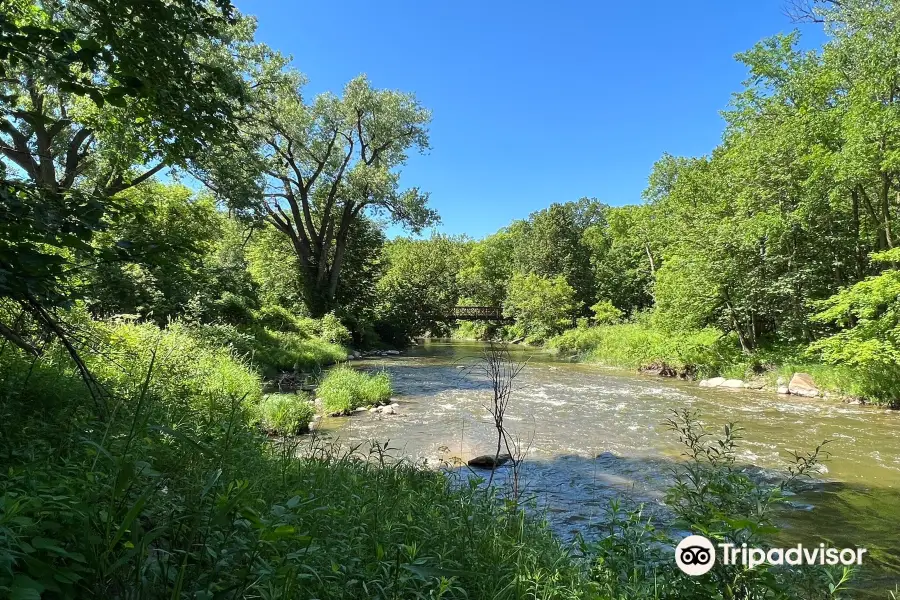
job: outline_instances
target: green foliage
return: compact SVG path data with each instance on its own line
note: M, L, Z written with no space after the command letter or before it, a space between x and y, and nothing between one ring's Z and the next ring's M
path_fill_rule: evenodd
M323 316L321 320L320 331L321 337L327 341L334 344L345 344L349 342L351 338L349 330L343 325L338 317L332 312Z
M666 333L643 324L629 323L617 325L571 329L548 340L548 346L562 353L577 354L584 360L593 361L616 367L637 369L652 367L670 369L673 373L691 377L717 375L728 366L739 360L741 356L733 338L722 338L720 331L710 328L692 332Z
M508 293L504 306L504 316L515 318L518 331L530 341L542 341L560 332L572 323L572 320L580 305L575 301L575 291L561 275L551 279L532 274L515 273L510 281Z
M209 196L194 197L188 187L147 184L123 192L117 199L124 207L116 216L115 220L107 222L104 231L94 237L93 243L100 248L118 246L128 247L129 260L106 261L89 271L86 286L89 308L96 314L107 316L118 314L137 314L163 324L183 311L190 300L201 293L209 297L215 275L205 268L205 262L216 250L215 242L224 236L225 222Z
M259 402L250 407L251 419L257 423L267 433L283 435L292 435L306 432L315 414L315 410L312 403L307 396L294 394L267 394Z
M317 394L323 401L323 409L326 414L347 414L354 409L366 406L374 406L385 402L390 399L392 392L390 377L384 372L372 375L356 370L348 366L342 365L329 370L317 390Z
M253 280L259 288L260 299L265 306L280 306L294 312L301 312L305 309L303 299L303 278L298 258L291 247L290 240L272 227L266 226L254 231L246 248L246 253L248 264L247 268Z
M418 240L399 238L384 247L386 270L383 278L376 284L379 303L375 327L382 340L388 343L405 344L410 337L430 331L438 336L448 330L445 317L459 301L459 292L456 279L464 252L468 243L465 239L455 238L435 234L428 240Z
M730 590L740 590L741 598L758 599L775 597L790 600L834 599L845 598L846 585L852 574L850 568L821 566L779 567L764 565L751 569L718 561L706 576L691 577L672 567L671 549L678 541L642 514L642 509L626 510L614 501L605 527L607 534L594 544L582 544L582 551L594 561L591 574L604 598L619 600L638 598L697 600L732 598ZM736 462L741 430L733 424L726 426L722 436L716 437L704 429L697 414L684 409L668 422L670 429L679 435L687 461L675 467L675 482L667 492L666 501L676 515L675 526L710 539L714 544L725 543L764 548L777 530L773 520L775 508L785 503L785 498L798 481L813 474L823 456L823 444L808 453L794 454L792 463L782 478L773 484L756 481Z
M589 308L594 314L594 320L596 324L607 325L614 324L623 318L623 312L617 308L610 302L607 300L600 300Z
M894 404L900 403L900 318L900 270L890 267L880 274L866 279L840 291L830 298L819 303L820 312L814 316L814 322L834 324L842 329L814 343L809 350L830 363L848 366L863 373L868 384L862 394L882 401ZM895 249L872 255L872 261L894 265L900 262L900 249Z
M313 370L319 367L346 360L347 351L341 346L304 332L280 331L257 325L247 327L219 324L211 324L195 327L196 334L210 345L220 345L230 348L238 355L244 357L258 370L266 376L272 376L280 372L298 370Z

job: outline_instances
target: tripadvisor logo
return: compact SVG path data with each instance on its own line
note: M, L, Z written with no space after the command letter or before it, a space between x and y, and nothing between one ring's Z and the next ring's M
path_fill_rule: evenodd
M863 555L868 551L864 548L832 548L820 543L818 547L805 547L801 544L787 549L781 548L764 549L729 543L721 543L717 546L722 565L741 565L751 569L763 564L776 565L847 565L861 565ZM708 538L697 535L690 535L679 542L675 549L675 563L685 573L692 576L698 576L707 573L716 563L716 547Z
M715 549L711 541L705 537L697 535L692 535L685 538L676 546L675 553L675 558L677 566L685 573L692 576L698 576L706 573L711 569L715 562Z

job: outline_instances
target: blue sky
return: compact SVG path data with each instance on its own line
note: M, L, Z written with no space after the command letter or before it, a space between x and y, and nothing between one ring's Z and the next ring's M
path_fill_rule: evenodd
M413 156L403 172L402 184L426 189L443 220L439 231L481 237L548 205L589 196L613 205L639 203L652 165L662 154L703 155L719 142L723 126L720 114L747 74L733 56L766 36L798 28L783 13L783 0L709 0L624 2L425 0L299 2L292 0L236 0L240 9L259 18L258 39L294 57L294 65L311 79L306 92L340 91L347 80L366 72L375 86L414 92L422 104L433 110L430 153ZM817 25L801 25L804 47L817 46L824 38Z

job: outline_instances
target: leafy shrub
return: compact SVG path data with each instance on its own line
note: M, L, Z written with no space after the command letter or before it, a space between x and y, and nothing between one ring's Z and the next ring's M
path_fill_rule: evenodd
M594 320L597 324L604 325L614 324L620 321L623 316L623 312L616 307L608 300L600 300L590 308L594 315Z
M254 319L256 323L266 328L286 332L307 332L303 327L305 319L299 317L283 306L278 305L266 304L254 313Z
M595 544L582 543L582 552L593 561L591 575L604 597L617 600L642 599L702 600L733 597L723 594L723 590L742 590L739 597L748 599L777 598L792 600L839 598L852 573L848 568L820 566L772 566L765 564L752 569L718 561L707 575L700 577L687 576L672 566L672 549L678 542L666 531L657 529L641 510L624 510L618 502L612 502L604 536ZM822 445L805 454L797 454L782 479L773 483L759 483L735 462L741 430L733 424L726 426L722 436L716 437L702 427L697 413L683 409L669 421L669 428L678 434L688 460L675 468L675 482L667 492L666 503L676 514L674 525L710 539L714 545L721 543L767 548L767 540L778 531L773 520L775 507L785 503L786 493L802 478L815 471L821 457Z
M379 404L388 400L393 392L388 374L383 372L375 375L370 375L346 366L340 366L330 370L318 388L317 395L323 399L323 407L326 414L345 414L359 407Z
M813 317L813 322L836 325L840 330L810 346L811 355L820 357L831 364L846 366L863 374L861 394L875 400L895 405L900 404L900 269L890 268L878 275L868 278L840 291L830 298L819 303L820 312ZM873 262L895 265L900 263L900 247L884 252L872 254Z
M345 344L349 342L351 338L350 331L346 328L335 314L332 312L323 316L321 320L320 336L325 340L334 344Z
M251 410L255 421L265 432L287 435L298 434L307 431L316 411L312 404L305 395L283 394L271 394L264 396Z

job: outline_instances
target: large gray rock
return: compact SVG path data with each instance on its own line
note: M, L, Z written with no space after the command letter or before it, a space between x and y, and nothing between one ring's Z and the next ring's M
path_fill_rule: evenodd
M819 391L815 384L810 374L797 372L793 375L788 385L788 389L791 394L806 397L815 397L819 395Z
M742 389L746 387L746 383L742 380L736 379L730 379L723 381L719 387L726 388L738 389Z
M495 458L495 455L482 455L471 459L467 462L468 466L476 468L485 468L489 469L501 466L505 464L511 460L511 456L508 454L501 454Z
M701 387L708 387L712 388L721 386L726 380L724 377L715 377L710 379L701 381L700 384Z
M777 393L779 394L786 395L790 394L790 392L787 385L779 385L777 389Z

